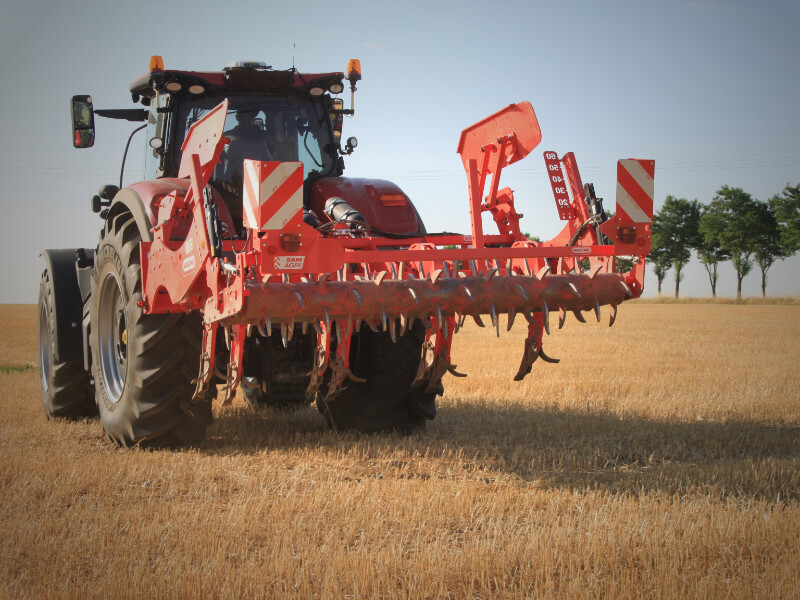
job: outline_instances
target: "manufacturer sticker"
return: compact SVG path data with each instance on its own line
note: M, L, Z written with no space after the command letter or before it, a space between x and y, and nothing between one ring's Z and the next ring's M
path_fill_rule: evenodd
M282 270L300 270L304 267L305 256L274 256L274 268Z
M587 247L572 247L572 253L576 255L586 255L591 253L591 249Z
M183 271L186 275L191 272L195 269L195 258L193 255L188 257L184 260L182 264Z

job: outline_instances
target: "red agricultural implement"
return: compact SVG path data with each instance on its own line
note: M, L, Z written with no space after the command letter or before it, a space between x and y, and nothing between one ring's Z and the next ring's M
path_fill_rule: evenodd
M239 385L250 404L284 406L313 401L333 427L363 430L414 429L435 416L435 400L447 372L460 377L450 356L451 340L468 317L482 327L488 320L499 335L503 313L509 330L518 315L528 323L517 380L524 378L538 358L555 363L543 350L543 335L550 332L550 311L557 311L559 328L570 311L582 323L587 310L600 319L601 306L609 305L612 325L620 302L642 294L645 258L650 248L654 161L630 159L618 161L617 214L608 220L591 184L583 185L573 154L543 153L563 230L552 241L536 242L522 235L512 190L498 187L503 169L527 156L542 141L538 122L530 103L512 104L463 131L457 147L467 176L471 231L466 235L427 233L409 197L389 181L342 178L343 159L357 144L353 137L342 150L340 142L343 102L331 97L343 91L344 73L305 75L255 64L233 65L221 73L165 71L159 62L130 88L149 111L94 111L87 96L72 99L75 146L89 146L94 137L93 115L147 118L156 178L121 189L107 185L93 201L106 222L97 251L47 251L40 303L40 340L44 405L49 415L75 416L97 406L105 431L118 443L127 445L150 440L194 444L205 435L218 382L224 385L224 404L231 401ZM83 324L83 336L63 337L59 312L66 281L72 285L72 318ZM73 390L62 390L59 368L76 376ZM352 60L347 77L354 92L361 66ZM483 231L483 212L490 212L499 232Z

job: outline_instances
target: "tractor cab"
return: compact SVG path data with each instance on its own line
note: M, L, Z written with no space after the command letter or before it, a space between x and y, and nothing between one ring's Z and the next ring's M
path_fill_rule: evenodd
M350 154L357 143L355 138L348 139L345 148L340 147L343 116L354 112L344 108L342 99L331 97L344 91L345 74L341 72L306 74L293 69L278 71L262 62L235 61L220 71L205 72L165 70L161 57L152 57L148 72L131 83L129 88L134 101L144 105L144 109L94 110L90 96L75 96L72 101L73 143L76 147L90 147L94 141L94 115L145 122L147 144L144 179L177 178L181 161L183 144L190 127L226 99L230 102L223 134L228 140L211 180L231 208L241 204L244 159L303 162L306 187L320 177L340 176L343 172L342 156ZM347 77L352 93L361 76L359 60L350 60Z

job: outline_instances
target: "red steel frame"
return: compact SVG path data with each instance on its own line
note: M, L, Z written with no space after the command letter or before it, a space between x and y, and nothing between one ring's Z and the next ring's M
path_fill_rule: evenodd
M191 186L184 196L174 193L161 200L152 242L141 242L144 307L150 313L202 310L206 328L197 394L204 393L214 373L214 350L219 327L223 327L231 352L227 375L227 402L241 380L245 338L254 326L268 336L277 325L286 344L298 323L304 332L310 325L317 333L317 351L310 392L317 389L327 368L332 370L327 397L332 398L348 378L358 380L349 369L349 339L363 325L388 330L393 340L419 318L428 330L416 383L433 389L445 372L457 373L450 361L450 342L467 315L483 326L481 315L488 315L499 336L499 313L507 313L509 330L517 314L523 314L530 328L517 378L523 378L538 357L551 361L542 351L542 334L549 331L549 311L558 310L560 327L568 310L583 322L581 311L593 310L599 321L601 305L611 305L612 324L618 303L642 293L645 255L649 254L653 161L635 161L641 185L631 195L646 215L646 221L636 223L621 210L600 229L614 244L601 244L586 205L582 183L573 154L544 153L560 217L567 221L562 232L547 243L532 242L521 233L512 190L498 187L502 169L528 155L542 140L538 122L529 103L513 104L463 131L458 147L468 179L471 235L421 236L403 240L374 237L340 223L325 234L303 223L279 230L249 229L248 240L222 240L219 253L209 234L203 200L215 200L208 183L224 144L225 101L192 127L185 142L179 176L189 178ZM617 273L615 257L619 255L635 257L632 271ZM491 212L500 234L485 234L480 215ZM570 190L560 189L565 178ZM492 181L484 198L488 177Z

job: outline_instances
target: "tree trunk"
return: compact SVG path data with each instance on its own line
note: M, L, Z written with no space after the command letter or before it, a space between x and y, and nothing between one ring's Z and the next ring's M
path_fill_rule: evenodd
M740 272L737 271L737 300L741 300L742 294L741 292L742 284L743 277Z
M766 271L767 270L763 269L761 270L762 276L761 288L762 290L762 298L766 298Z

